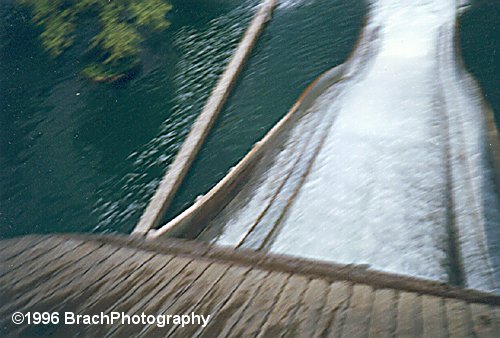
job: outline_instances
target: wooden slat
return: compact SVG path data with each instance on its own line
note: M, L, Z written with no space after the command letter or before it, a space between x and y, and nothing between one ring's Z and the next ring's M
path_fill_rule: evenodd
M218 255L207 255L208 250L178 251L179 245L158 252L154 244L129 246L118 241L92 240L66 240L60 236L46 241L38 241L37 250L33 247L25 251L15 247L23 261L29 258L30 252L38 257L26 263L14 262L16 268L8 272L0 289L0 336L111 336L163 336L175 337L198 336L206 337L225 336L282 337L422 337L496 337L500 331L498 314L499 308L490 294L474 300L485 304L468 303L473 299L448 293L446 298L389 289L372 290L372 286L330 279L304 272L297 274L295 268L275 271L273 264L262 265L264 254L251 261L243 263L238 259L248 254L240 251L232 261ZM194 313L211 317L207 327L192 325L183 328L174 324L164 328L136 325L65 325L37 327L33 326L13 326L10 320L12 311L69 311L81 314L110 313L114 311L130 314L177 314ZM54 246L45 254L40 254L51 242ZM23 243L29 247L37 237ZM286 264L296 264L290 259Z
M373 287L365 285L361 285L354 285L349 307L347 310L346 322L342 330L342 337L354 338L359 337L368 337L372 309L374 297Z
M448 333L450 337L472 337L472 323L470 314L467 305L464 301L453 299L445 299L446 312L447 318L447 323Z
M24 236L26 237L15 238L7 240L0 240L0 260L2 264L12 259L13 258L17 258L20 254L30 250L34 249L43 242L52 241L56 244L57 240L51 237L43 236Z
M78 246L83 243L79 241L64 241L56 239L52 239L39 242L36 246L27 249L21 252L12 259L4 261L0 264L0 285L2 285L6 275L8 272L9 279L16 278L13 273L16 272L22 274L27 270L34 272L38 269L43 267L45 265L38 262L42 262L47 264L52 261L63 255L68 251L74 250Z
M489 305L481 304L473 304L475 303L469 305L470 310L472 319L474 335L478 338L493 338L498 336L498 332L495 327L495 317L494 313Z
M273 308L269 316L265 319L265 323L257 337L268 337L273 338L283 336L288 331L290 336L290 322L294 316L300 304L301 299L307 288L309 279L303 276L292 276L286 285L277 302Z
M192 260L187 258L174 258L170 260L170 256L160 255L153 258L149 264L144 265L142 273L138 274L131 279L121 283L122 286L120 292L116 293L106 302L99 304L104 313L117 312L122 312L134 314L145 312L146 314L157 314L146 306L155 301L155 297L162 297L161 290L165 289L172 283L176 283L186 271L186 281L190 281L193 277L192 270L185 271L188 266L192 264ZM129 331L134 334L143 328L139 325L122 325L114 323L116 325L96 326L86 328L85 332L87 336L102 336L118 331L122 334ZM154 268L158 265L157 261L162 261L160 270ZM94 306L93 313L97 313Z
M14 238L0 240L0 261L5 261L15 257L24 252L37 246L43 242L48 242L52 241L56 243L60 240L52 236L35 235L29 236L16 237Z
M202 265L198 265L189 258L179 257L174 257L166 266L156 273L152 271L152 278L145 281L138 279L135 288L129 288L127 293L116 299L114 304L107 309L109 311L123 311L130 309L135 312L141 312L148 307L148 309L156 309L156 306L161 306L161 299L164 293L175 295L176 287L186 287L181 282L189 283L196 279L203 271L208 264L204 261Z
M204 297L221 278L225 274L229 267L226 265L218 264L214 264L210 265L200 278L195 281L185 293L184 293L170 306L165 307L161 314L165 315L170 314L186 314L191 313L193 307L195 307L199 300ZM178 326L171 323L163 328L160 328L156 326L151 326L143 333L147 336L159 336L170 337L171 333L176 329L179 329L181 333L185 328L178 328Z
M82 287L87 287L91 285L92 280L95 281L105 279L110 271L119 264L109 264L114 261L121 263L131 257L136 251L126 248L114 248L109 251L110 255L106 258L106 256L100 257L103 259L99 265L92 266L90 271L81 279L77 279L73 280L76 282L86 281L85 283L81 283ZM13 292L20 294L25 292L28 290L33 289L33 285L40 283L44 283L52 277L42 273L40 274L33 274L36 276L29 276L33 278L25 278L20 282L16 283L12 289ZM70 267L70 265L75 264L75 261L70 261L63 266ZM79 288L74 290L73 296L77 295ZM62 272L62 268L60 268L54 272ZM103 250L108 250L107 248Z
M51 279L44 285L45 291L34 297L19 310L22 312L41 312L48 310L62 302L68 297L79 291L81 287L95 282L100 276L92 272L98 270L100 266L105 265L105 263L119 248L104 245L91 253L96 255L95 259L84 260L72 265L64 272ZM31 332L36 329L32 326L21 326L18 332L18 336L32 336ZM86 278L87 282L82 284ZM43 328L46 330L49 328Z
M28 302L19 307L19 311L30 311L38 306L42 303L50 302L52 298L57 298L59 292L71 292L72 288L75 287L74 292L82 279L86 276L91 276L90 271L104 261L115 252L119 249L115 246L112 250L105 246L101 246L91 253L95 255L95 259L76 260L77 263L71 265L66 269L55 275L43 284L43 288L46 292L40 292L33 297L31 295Z
M129 260L136 252L127 248L121 248L99 264L95 265L80 278L73 279L66 287L59 289L46 301L41 305L36 307L37 311L42 312L59 312L65 309L74 309L84 302L90 297L101 292L101 288L107 283L115 270L121 271L128 267Z
M397 306L396 302L397 300L395 291L388 289L383 289L375 291L375 298L372 311L370 324L369 337L379 338L388 337L393 337L396 330Z
M135 310L131 310L135 313L143 312L150 314L160 314L165 312L180 297L204 274L210 266L210 262L204 261L192 261L169 282L156 293L152 294L149 301L140 307L134 306ZM114 331L113 329L113 335L135 335L135 332L139 331L138 336L143 335L148 328L135 325L118 325Z
M83 264L96 263L92 260L82 259L94 253L96 248L100 247L94 243L84 243L62 259L54 261L44 269L37 270L38 274L34 273L33 275L36 276L37 283L31 283L32 288L27 292L23 293L22 296L14 298L16 301L3 302L5 305L0 308L0 312L7 313L14 311L20 311L22 307L29 303L36 303L41 301L49 290L52 290L58 286L58 282L51 284L56 278L62 275L67 277L67 271L73 272L80 269L80 265L75 263L81 261ZM13 293L17 294L15 291L11 292L10 289L2 290L1 298L12 298ZM43 266L42 261L39 265ZM36 288L39 284L40 288Z
M246 275L251 269L237 266L233 266L228 271L214 287L202 298L200 300L193 310L194 313L205 316L209 315L212 317L216 315L225 303L239 287ZM181 330L177 329L172 333L171 337L188 337L195 336L196 331L200 330L200 326L192 325L186 327Z
M9 255L11 251L12 252L16 252L19 248L20 243L21 245L21 241L28 244L24 245L21 251L24 250L28 245L28 247L35 241L42 241L44 237L40 236L22 236L24 237L14 238L4 239L0 240L0 259L2 259L5 255Z
M110 275L112 275L113 270L121 270L124 264L128 264L128 259L135 252L127 248L122 248L114 252L107 258L100 262L96 262L86 273L79 278L72 279L66 286L56 290L48 300L44 301L43 306L37 304L37 311L53 312L64 307L70 308L78 304L83 301L82 294L86 294L91 295L99 292L101 286L107 282ZM47 290L49 292L54 290Z
M290 275L283 273L272 273L269 277L265 279L263 285L251 300L249 304L243 312L237 323L233 327L230 331L230 336L245 337L253 337L257 335L264 321L278 300L285 287Z
M321 318L324 306L328 296L329 284L323 280L319 279L313 279L309 284L302 300L299 308L287 330L291 335L302 337L312 337L315 331L318 319Z
M228 300L216 314L215 312L208 325L204 328L200 328L195 334L195 336L212 337L223 337L228 335L228 331L235 325L243 311L259 289L268 275L267 272L259 270L251 270L236 291Z
M446 326L445 310L444 310L442 298L426 295L421 296L422 302L423 328L423 337L435 338L436 337L446 337L448 334Z
M172 279L172 281L162 288L158 294L153 295L154 298L148 302L144 310L147 313L163 313L199 279L204 275L212 263L205 261L192 261L189 265Z
M195 281L185 293L172 304L172 306L168 307L164 313L168 312L173 313L187 313L199 303L200 299L204 298L224 276L230 267L228 265L213 263L203 274L200 278Z
M132 269L129 273L130 277L116 286L119 291L111 293L110 298L106 300L102 299L95 305L91 309L105 312L118 311L126 311L129 309L137 309L142 304L146 303L146 299L155 295L178 275L192 261L187 258L177 258L173 256L165 255L157 255L141 267L140 273L134 274Z
M154 315L160 313L164 305L171 303L194 281L202 274L209 265L207 261L197 262L188 258L176 257L167 267L166 273L156 275L152 282L146 283L134 293L134 295L124 302L122 301L108 311L126 311L132 313L145 313ZM115 325L108 330L109 334L126 334L132 336L137 335L143 328L137 325Z
M115 269L106 275L106 281L97 289L95 293L88 295L71 304L65 303L62 312L67 310L79 314L87 314L110 313L113 305L132 289L134 289L137 283L142 283L148 281L150 276L155 273L162 271L163 266L166 262L162 256L153 257L153 254L145 253L133 255L126 263L127 269ZM75 336L76 333L84 330L84 324L76 325L63 325L58 327L52 336L59 337L68 337Z
M400 291L397 309L397 322L396 337L406 338L413 337L418 337L422 336L423 332L422 313L421 300L420 296L415 293L401 292Z
M91 310L95 312L103 312L111 307L127 292L134 288L139 283L148 281L150 276L162 270L165 264L169 262L168 258L147 253L132 256L127 262L126 269L116 269L110 272L107 277L107 282L100 288L98 293L90 296L75 308L77 313L87 313Z
M85 313L74 311L78 306L86 301L91 296L99 293L101 287L104 285L114 269L121 270L128 260L135 252L127 248L122 248L115 252L107 258L91 267L81 278L77 278L71 279L67 285L57 289L50 297L41 302L29 308L31 312L47 312L52 313L57 312L62 314L68 311L75 313ZM63 336L74 336L77 328L73 325L64 325L62 323L51 329L54 331L61 329L69 329L69 333ZM22 330L19 331L21 336L30 336L29 331L31 328L23 327L29 330L26 332Z
M352 290L350 284L343 282L336 282L331 284L330 288L321 317L317 320L317 326L313 337L337 337L340 335L342 326L344 321Z

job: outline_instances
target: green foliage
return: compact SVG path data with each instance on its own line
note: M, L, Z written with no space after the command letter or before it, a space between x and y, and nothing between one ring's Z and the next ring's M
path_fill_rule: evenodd
M20 4L30 8L33 15L32 19L35 24L43 29L40 38L45 50L54 57L59 56L75 43L75 37L78 24L83 25L84 19L96 18L99 29L89 42L88 52L93 55L94 60L84 69L83 73L90 78L103 81L120 78L123 74L137 66L140 61L139 54L144 33L148 30L158 31L168 28L170 24L165 16L173 8L167 0L16 0Z

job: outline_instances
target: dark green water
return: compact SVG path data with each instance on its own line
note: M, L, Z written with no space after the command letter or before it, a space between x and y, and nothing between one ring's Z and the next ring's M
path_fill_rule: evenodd
M66 232L129 232L133 228L165 170L172 159L232 52L255 9L256 1L204 0L172 0L176 9L170 15L172 28L146 41L141 72L131 81L117 85L92 84L79 76L78 54L82 47L77 47L59 59L50 59L41 49L34 29L26 12L15 7L11 1L0 1L0 237L8 237L31 233ZM321 73L343 61L354 46L366 8L363 3L344 0L283 0L257 46L221 116L166 218L176 215L192 202L196 196L209 190L291 106L308 84ZM491 77L484 82L491 85Z
M64 232L129 232L133 228L151 195L230 56L254 11L257 1L173 1L176 10L171 13L172 28L147 42L143 57L144 65L139 75L130 82L118 85L92 84L79 76L78 47L56 60L50 59L40 48L36 31L30 23L28 13L14 6L11 1L2 1L0 9L1 25L0 68L1 128L0 225L2 238L31 233ZM298 95L319 73L342 61L352 47L361 24L362 6L350 6L348 1L306 1L307 5L292 5L293 1L280 5L271 24L262 39L223 115L174 206L176 213L192 201L193 197L208 190L290 107Z
M460 27L460 38L459 40L462 50L463 57L467 67L480 83L486 98L491 105L495 113L497 127L500 128L500 85L499 85L500 73L500 0L475 0L469 11L468 11L459 19Z
M28 14L8 2L1 2L0 12L1 22L0 70L1 76L0 100L1 104L0 164L2 169L0 180L0 236L5 237L30 233L108 231L128 232L132 229L159 178L178 147L240 37L251 11L229 1L205 1L202 7L195 1L176 1L176 11L172 13L172 28L148 41L143 57L144 65L138 76L128 83L113 86L89 83L79 75L78 48L57 60L50 59L41 49L36 32L29 21ZM231 13L233 27L227 24L227 13Z

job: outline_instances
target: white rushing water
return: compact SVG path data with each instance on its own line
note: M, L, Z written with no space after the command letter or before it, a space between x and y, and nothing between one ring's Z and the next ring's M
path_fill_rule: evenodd
M222 244L269 250L273 252L346 263L364 263L378 269L464 284L469 287L496 290L494 271L488 251L485 227L500 226L499 200L495 193L485 152L483 119L480 94L474 82L456 60L453 42L457 3L451 0L430 0L410 1L380 0L373 3L370 19L365 29L365 36L346 66L346 80L332 87L319 97L310 112L300 119L284 138L280 146L264 158L244 189L213 222L201 238Z

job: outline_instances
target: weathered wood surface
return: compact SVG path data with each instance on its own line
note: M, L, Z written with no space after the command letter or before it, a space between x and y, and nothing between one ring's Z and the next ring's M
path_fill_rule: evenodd
M120 236L58 235L54 236L32 236L0 241L0 336L30 337L37 336L69 337L73 336L96 337L104 336L117 337L141 336L148 337L363 337L494 337L498 332L500 296L448 287L438 283L347 266L336 265L240 250L210 247L199 243L179 240L144 241ZM78 314L93 314L121 312L131 315L144 313L150 315L198 314L211 316L207 326L193 325L186 326L168 325L162 328L152 325L122 325L116 322L102 325L14 325L10 318L15 311L25 312L72 312Z

